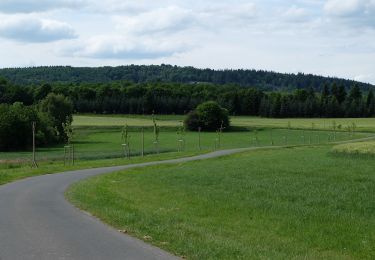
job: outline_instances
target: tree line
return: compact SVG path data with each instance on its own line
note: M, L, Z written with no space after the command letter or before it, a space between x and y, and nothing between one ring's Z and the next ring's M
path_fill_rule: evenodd
M278 73L269 71L255 70L245 70L241 69L235 70L223 70L199 69L192 67L181 67L169 65L151 65L147 66L129 65L130 66L106 67L99 67L95 68L81 67L79 68L67 66L34 67L26 68L14 68L0 69L0 75L10 80L12 83L20 85L40 85L45 83L49 83L53 84L58 83L70 84L93 83L111 83L115 81L128 81L134 83L145 83L164 82L185 84L208 83L218 85L233 84L245 87L255 87L266 91L277 90L281 91L299 89L305 89L312 88L320 93L325 85L331 85L335 82L339 85L343 85L347 90L353 85L357 83L361 90L366 91L373 86L369 84L342 79L326 77L300 73L296 74Z
M45 84L38 86L18 86L10 83L4 79L0 79L0 103L12 104L16 102L21 102L25 105L37 104L51 93L60 94L69 98L72 102L74 111L80 113L89 113L112 114L118 113L127 114L149 114L153 113L166 114L186 114L193 110L200 104L207 101L214 101L228 110L231 115L245 115L271 117L371 117L375 115L375 102L372 88L367 92L362 91L356 83L349 90L343 85L338 84L324 85L322 91L318 92L312 88L304 89L297 89L292 92L265 91L255 88L247 88L235 85L194 84L168 83L140 83L120 82L96 84L85 83L69 84Z
M342 117L373 117L375 114L375 103L374 94L371 88L367 94L362 93L358 85L353 85L351 89L347 92L344 87L334 84L331 86L325 85L321 93L317 93L312 90L297 90L291 94L272 93L263 97L259 107L259 115L265 117L278 117L282 118L291 117L331 117L335 118Z

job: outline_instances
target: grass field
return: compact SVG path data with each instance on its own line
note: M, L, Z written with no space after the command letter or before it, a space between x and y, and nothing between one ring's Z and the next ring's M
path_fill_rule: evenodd
M254 131L224 132L220 137L220 145L218 134L214 132L208 133L201 133L200 138L198 132L186 132L182 138L184 141L184 151L199 151L199 138L201 151L211 151L215 149L224 149L257 146L270 146L273 139L273 145L285 145L312 144L325 143L334 141L333 132L323 131L297 130L276 129L265 128ZM77 127L74 140L75 146L75 152L77 160L90 160L110 158L118 158L123 156L121 134L121 127ZM177 131L166 128L160 132L158 149L154 144L154 136L151 128L146 130L144 139L145 153L152 154L158 152L174 152L179 150L181 142L179 142L180 136L177 135ZM53 147L37 149L37 158L42 161L53 160L63 160L64 154L63 145ZM142 135L140 131L132 129L130 133L130 147L132 155L140 155L142 148ZM7 161L27 160L31 158L31 151L22 151L18 152L0 153L0 160ZM354 137L344 132L337 132L335 141L342 141L369 136L363 133L356 133Z
M375 141L370 141L366 142L357 142L346 144L341 144L333 147L333 152L351 155L366 155L375 156Z
M153 125L152 118L150 115L75 115L74 117L73 126L97 126L95 127L102 126L124 126L125 123L131 126L140 126L149 127ZM183 116L165 115L156 115L157 121L159 126L170 127L176 127L181 125L184 118Z
M375 161L371 159L343 157L331 155L331 146L279 149L263 151L255 151L222 158L173 165L152 167L121 172L89 179L75 185L67 192L67 197L79 207L93 214L113 226L181 256L185 256L190 259L375 259L375 203L372 199L375 195Z
M343 118L339 119L321 118L307 119L309 118L295 119L278 119L241 116L235 116L230 118L233 126L240 127L252 128L256 127L261 128L288 128L289 123L292 128L299 129L311 129L313 123L315 129L324 130L332 130L333 122L335 122L337 127L339 127L341 131L345 131L345 128L355 123L357 127L357 131L368 132L375 132L375 118ZM108 115L104 116L98 115L76 115L74 118L74 126L123 126L126 122L128 125L141 126L152 126L151 116L123 115ZM157 115L156 117L160 126L171 127L180 126L185 116L175 115Z
M375 118L315 118L311 119L307 118L295 119L276 119L270 118L248 117L233 117L232 120L233 125L243 127L264 127L283 128L287 128L289 122L292 128L301 129L312 129L312 123L315 129L324 130L332 130L334 122L338 128L342 131L346 131L347 127L352 125L354 122L356 126L356 131L367 132L375 132Z

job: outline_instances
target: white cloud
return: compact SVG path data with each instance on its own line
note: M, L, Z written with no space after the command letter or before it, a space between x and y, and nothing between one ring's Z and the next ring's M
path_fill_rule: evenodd
M284 19L291 22L304 22L308 20L310 18L308 13L306 9L304 8L299 7L295 6L291 6L283 15Z
M219 14L224 15L224 16L227 15L233 17L231 18L248 19L253 19L256 15L257 9L255 4L253 3L247 3L243 4L228 6L220 11Z
M0 37L7 38L16 41L30 43L37 43L50 42L65 39L71 39L77 37L72 27L66 23L48 19L41 19L34 16L1 16L0 23Z
M366 8L367 2L370 2L366 0L328 0L324 6L324 9L327 14L337 16L341 16L341 17L357 15L363 13Z
M215 4L205 8L200 12L201 16L205 17L212 22L223 22L236 23L240 22L242 23L246 23L250 20L252 20L256 17L257 13L257 6L253 3L243 3L239 4Z
M99 35L86 40L73 42L75 43L69 47L62 50L63 55L68 56L102 59L122 59L120 60L153 59L172 56L177 53L185 51L189 46L177 40L165 39L158 39L139 37L134 38L114 35Z
M375 74L360 74L362 75L358 75L354 77L354 80L368 83L373 82L374 84L375 80Z
M154 3L151 2L147 0L128 1L126 0L106 0L104 1L92 1L90 5L87 5L87 9L94 12L99 13L106 13L117 14L122 13L120 14L134 15L138 14L142 12L146 12L155 9Z
M117 28L128 33L139 34L162 33L173 33L190 27L195 21L195 17L192 11L173 6L168 6L170 7L156 9L151 11L142 13L136 16L116 16L114 19L117 24Z
M41 12L55 9L64 8L76 8L84 5L85 4L84 0L0 0L0 12L5 13L24 13Z
M324 10L327 15L332 18L345 23L353 27L366 27L375 28L375 0L328 0L324 6Z
M170 57L178 53L182 53L191 48L192 44L188 41L184 40L178 36L186 30L190 29L193 24L197 22L195 14L191 10L173 6L163 7L133 15L114 15L111 19L114 24L112 32L105 32L85 39L81 38L67 47L63 47L61 52L65 56L79 57L108 60L108 59L117 60L145 60Z
M375 0L328 0L324 6L324 12L329 21L326 22L336 23L336 27L345 32L351 32L344 29L344 25L357 34L361 32L361 33L365 33L365 29L375 29Z

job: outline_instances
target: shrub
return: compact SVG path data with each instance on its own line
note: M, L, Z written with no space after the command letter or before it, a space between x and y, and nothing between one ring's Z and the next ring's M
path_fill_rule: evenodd
M220 106L215 102L211 101L200 104L195 110L188 114L188 115L184 122L187 129L194 131L198 130L199 126L204 131L215 131L221 127L228 128L230 124L229 120L228 111Z

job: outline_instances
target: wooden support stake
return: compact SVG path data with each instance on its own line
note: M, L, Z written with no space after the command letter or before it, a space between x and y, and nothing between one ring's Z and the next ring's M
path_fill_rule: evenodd
M218 148L221 149L221 136L222 130L220 129L218 137Z
M142 147L141 156L144 157L144 127L141 128L142 136Z
M74 167L75 161L75 153L74 146L72 143L71 147L72 153L72 164Z
M71 163L72 159L71 161L72 157L72 153L71 146L69 146L69 164L71 164Z
M66 166L66 148L64 145L64 166Z
M201 127L198 127L198 145L200 151L201 149Z
M33 148L32 163L32 167L33 167L37 168L38 166L36 160L36 149L35 136L36 126L36 122L32 122L32 136Z

